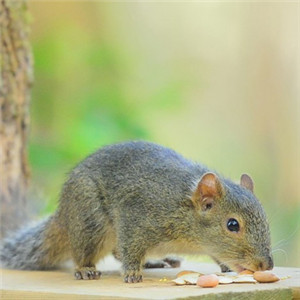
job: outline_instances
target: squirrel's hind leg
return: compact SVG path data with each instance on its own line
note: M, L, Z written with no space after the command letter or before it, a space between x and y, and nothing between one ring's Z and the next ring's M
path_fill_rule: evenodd
M104 225L94 229L94 231L88 231L84 232L84 238L81 234L74 233L71 244L71 250L73 259L76 265L75 274L74 274L76 279L99 279L101 275L101 272L97 270L95 266L98 261L103 258L109 253L110 253L115 246L114 232L112 232L111 227L107 221L99 219L99 223Z
M115 246L115 233L109 219L105 213L105 209L104 197L99 188L92 179L88 176L77 174L77 176L65 184L62 194L58 216L67 216L67 218L61 217L66 228L72 258L76 265L75 274L75 279L96 279L100 278L101 272L96 270L95 266L98 261L112 251Z
M112 242L111 237L106 234L109 230L106 231L103 227L103 234L98 234L95 232L85 232L85 238L78 236L72 238L73 242L71 248L72 256L74 261L76 265L75 274L74 274L76 279L99 279L101 275L101 272L97 270L95 266L98 261L106 256L111 250L111 246Z
M101 275L101 272L97 270L95 266L99 258L104 257L104 254L102 254L101 248L103 248L101 241L97 241L94 237L90 236L90 240L82 239L83 238L77 237L77 243L71 242L71 249L72 257L76 265L76 267L74 275L76 279L82 279L86 280L93 279L99 279Z

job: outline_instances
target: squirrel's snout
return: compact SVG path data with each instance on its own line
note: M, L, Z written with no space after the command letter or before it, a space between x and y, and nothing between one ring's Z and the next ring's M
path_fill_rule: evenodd
M266 257L262 260L259 262L258 269L262 271L269 270L273 269L274 265L272 256L268 256Z

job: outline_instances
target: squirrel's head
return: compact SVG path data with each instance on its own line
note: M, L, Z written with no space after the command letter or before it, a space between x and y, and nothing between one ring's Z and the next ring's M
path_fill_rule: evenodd
M270 236L269 226L267 220L266 215L260 203L255 196L253 192L253 182L251 178L245 174L241 176L240 184L235 184L228 180L221 180L218 176L213 173L205 173L198 183L192 197L193 202L197 212L197 222L199 222L199 234L201 234L201 242L203 250L209 255L235 270L239 272L244 269L248 269L253 271L273 269L273 261L271 253Z

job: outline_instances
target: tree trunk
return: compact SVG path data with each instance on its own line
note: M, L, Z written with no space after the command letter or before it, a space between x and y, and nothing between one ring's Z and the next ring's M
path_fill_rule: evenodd
M27 4L25 0L0 0L0 38L1 42L0 47L0 104L1 108L0 113L0 203L1 207L0 214L0 238L7 232L15 229L26 220L26 197L29 178L29 170L27 154L27 143L28 137L29 115L30 88L32 81L32 59L28 36L28 17Z

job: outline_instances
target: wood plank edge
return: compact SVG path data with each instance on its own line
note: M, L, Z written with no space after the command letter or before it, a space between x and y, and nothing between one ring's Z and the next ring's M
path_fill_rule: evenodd
M49 300L47 299L54 300L62 300L60 299L69 300L100 300L98 299L105 300L119 299L124 300L133 300L133 298L120 297L112 296L112 297L100 295L99 296L95 295L78 294L60 293L45 292L35 291L11 290L4 289L0 290L0 299L3 300L33 300L42 299Z
M203 295L199 295L186 297L175 298L173 299L180 300L229 300L227 299L234 300L239 300L243 299L252 300L294 300L299 298L294 298L293 291L289 288L278 288L271 290L257 290L241 292L234 292L216 293Z

